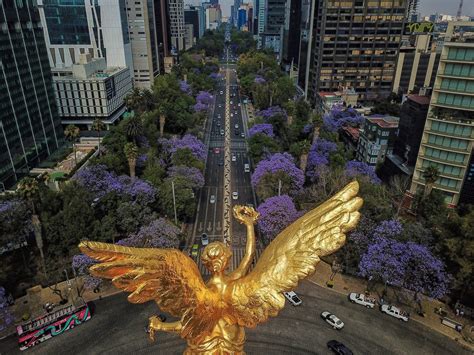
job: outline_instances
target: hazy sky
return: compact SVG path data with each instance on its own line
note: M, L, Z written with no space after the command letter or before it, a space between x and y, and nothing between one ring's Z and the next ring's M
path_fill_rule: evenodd
M420 4L420 11L423 16L431 14L437 12L439 13L456 15L460 0L419 0ZM463 15L470 16L474 16L474 0L464 0L463 9ZM230 6L235 2L232 0L220 0L219 2L223 11L223 16L229 17L230 13ZM199 4L203 1L195 0L183 0L187 4ZM250 0L244 0L244 2L253 2Z

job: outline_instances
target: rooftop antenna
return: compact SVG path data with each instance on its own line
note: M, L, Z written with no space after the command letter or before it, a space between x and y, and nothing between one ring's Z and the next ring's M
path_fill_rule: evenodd
M460 0L459 9L458 7L457 16L457 20L460 20L462 14L463 0Z

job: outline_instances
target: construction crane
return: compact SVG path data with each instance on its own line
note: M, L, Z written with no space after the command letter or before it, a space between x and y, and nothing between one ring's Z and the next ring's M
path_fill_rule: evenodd
M457 16L457 20L460 20L462 14L463 0L460 0L459 9L458 7Z

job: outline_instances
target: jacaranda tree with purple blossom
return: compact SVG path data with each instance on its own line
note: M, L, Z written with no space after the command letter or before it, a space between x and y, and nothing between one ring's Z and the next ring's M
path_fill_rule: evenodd
M256 190L259 197L263 200L278 194L279 189L279 185L281 186L280 193L285 194L294 195L300 191L304 183L304 174L295 164L294 159L289 153L277 153L270 156L266 159L260 161L257 165L254 172L251 177L251 182Z
M195 136L190 134L186 134L181 138L175 137L171 139L162 138L157 141L161 145L162 149L165 153L170 155L172 160L173 155L179 150L187 148L189 149L195 158L201 161L205 161L207 155L207 151L205 145Z
M182 92L188 94L186 95L190 95L192 94L192 90L191 86L186 82L187 81L181 80L179 84L180 88L180 89Z
M260 124L256 124L250 128L249 133L249 138L257 134L263 134L269 137L273 138L274 136L273 128L272 124L264 123Z
M9 307L7 296L4 287L0 287L0 332L7 328L10 324L12 324L14 320L14 316L12 312Z
M181 178L189 180L193 189L199 189L203 187L205 182L204 177L202 173L199 169L193 167L179 166L174 166L167 170L169 178Z
M26 202L18 199L13 199L11 200L0 201L0 241L5 244L9 242L16 242L20 239L26 238L33 230L31 219L31 211Z
M330 153L337 151L337 144L333 142L323 139L319 139L314 143L313 143L309 151L307 164L306 175L312 182L319 177L319 171L322 166L327 166L329 163Z
M266 244L270 243L281 231L298 218L300 214L296 209L294 202L288 195L269 197L267 200L258 206L257 210L260 214L260 217L258 221L258 226L264 238Z
M356 126L360 125L364 120L363 116L358 113L355 109L351 108L345 108L339 105L334 105L329 113L325 114L323 117L323 125L325 130L329 132L336 132L342 127L347 125Z
M91 275L89 271L89 267L90 267L98 262L84 254L73 255L72 262L72 266L76 271L78 275L84 276L84 287L89 290L98 290L103 283L103 279Z
M169 221L164 218L160 218L153 220L150 224L141 227L137 233L133 234L128 237L121 240L116 244L120 245L134 247L164 248L178 248L179 244L180 232L179 228L178 228Z
M365 176L374 184L381 184L381 180L376 174L375 169L367 164L367 163L354 160L346 162L345 170L345 174L349 177L354 178L360 176Z

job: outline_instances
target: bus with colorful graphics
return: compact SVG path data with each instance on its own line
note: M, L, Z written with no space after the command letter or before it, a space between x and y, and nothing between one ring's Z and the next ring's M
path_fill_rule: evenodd
M78 305L67 305L49 313L43 315L28 322L21 324L16 327L20 350L25 350L34 346L50 338L61 334L83 323L91 318L91 312L89 307L86 303L82 302Z

